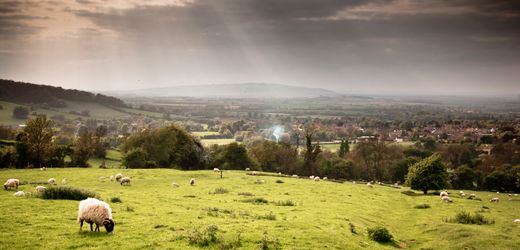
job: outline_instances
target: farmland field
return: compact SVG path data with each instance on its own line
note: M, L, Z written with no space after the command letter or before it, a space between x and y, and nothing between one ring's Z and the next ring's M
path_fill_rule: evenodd
M232 138L229 139L202 139L201 141L204 145L208 146L215 145L224 145L229 144L236 141Z
M219 135L219 132L209 131L195 131L190 133L193 134L193 135L201 137L211 135Z
M466 191L477 195L482 201L466 199L452 194L453 203L442 203L437 195L406 195L401 193L405 188L400 189L377 185L372 189L363 184L338 183L326 181L316 182L308 180L273 176L251 176L242 171L225 171L223 180L219 178L219 174L211 171L183 171L164 169L136 170L93 169L50 169L46 171L32 170L0 170L0 179L17 178L23 183L42 182L51 177L57 178L60 187L62 178L68 178L68 185L95 191L111 206L116 227L114 235L107 235L102 228L100 233L89 232L88 223L81 233L76 219L78 201L64 200L45 200L34 197L13 197L14 191L0 191L0 211L10 211L0 213L0 247L15 246L20 249L58 248L63 249L90 248L138 249L149 248L196 249L201 246L190 242L198 238L196 230L202 232L210 225L217 225L216 240L208 246L217 249L227 246L238 246L242 249L258 249L264 237L271 248L277 243L284 249L393 249L397 247L415 249L425 248L438 249L516 249L520 240L520 225L512 222L520 214L520 199L514 196L510 202L506 194ZM496 221L490 225L465 225L442 221L463 210L473 213L479 211L487 218ZM385 226L394 237L395 243L381 244L368 239L366 228L375 226ZM118 172L133 178L131 186L122 186L115 182L100 182L98 177L114 175ZM31 193L37 184L24 184L18 189ZM430 209L414 209L417 204L430 204ZM188 185L189 178L197 178L196 186ZM498 203L490 203L489 199L496 196L502 200ZM117 203L109 202L112 197L119 197L122 202ZM254 184L257 179L265 180L264 184ZM181 184L178 188L172 187L171 182ZM257 203L246 202L256 200L261 201ZM221 192L212 193L217 189Z

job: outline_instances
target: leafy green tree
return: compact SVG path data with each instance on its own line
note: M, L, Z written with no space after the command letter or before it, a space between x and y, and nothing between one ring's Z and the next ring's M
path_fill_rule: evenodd
M92 141L93 141L92 136L93 138L92 133L87 130L87 131L80 135L80 136L76 141L71 158L71 166L78 167L89 167L88 163L87 162L93 154Z
M146 165L146 156L144 152L140 150L133 150L129 152L123 157L123 162L122 160L123 165L129 168L144 168Z
M29 114L29 112L28 108L20 106L18 106L13 109L13 117L17 119L27 119Z
M349 145L348 140L342 140L340 144L340 147L338 153L339 157L343 157L342 158L348 153L350 149Z
M453 188L460 189L467 189L471 190L476 188L474 183L477 183L479 177L477 173L472 169L466 166L462 166L458 168L454 170L454 171L450 176L450 181Z
M278 143L272 141L264 140L262 142L255 145L251 147L249 151L251 155L260 165L264 171L290 173L293 166L297 161L297 154L291 145L287 143L282 142Z
M304 154L303 174L306 175L313 175L315 174L316 162L318 155L322 152L319 144L314 144L312 143L313 137L316 132L316 127L312 124L310 125L305 127L304 132L305 142L306 148Z
M428 190L438 190L444 188L448 186L447 179L448 181L448 175L446 167L443 162L442 164L441 157L437 154L435 154L418 162L411 166L407 175L406 184L410 186L413 190L421 190L425 195Z
M45 160L46 154L49 149L51 142L53 134L52 129L53 122L44 116L39 116L35 118L27 121L24 131L26 133L25 142L28 145L31 162L34 166L40 167Z
M210 166L222 169L242 169L254 167L257 164L249 157L246 148L242 145L235 142L227 145L217 146L212 148L210 156L211 159Z

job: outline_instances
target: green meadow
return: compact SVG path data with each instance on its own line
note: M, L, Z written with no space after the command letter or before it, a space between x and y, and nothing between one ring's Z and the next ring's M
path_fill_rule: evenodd
M19 188L27 193L27 197L14 197L14 190L0 190L0 248L35 249L76 249L81 248L104 249L197 249L201 248L218 249L262 249L262 247L288 249L516 249L520 241L520 224L512 221L520 217L520 199L514 196L508 201L508 195L488 192L464 191L468 194L473 193L482 200L471 200L457 195L459 190L450 190L453 203L443 203L437 195L405 194L409 189L378 185L371 188L362 183L322 181L315 182L305 178L300 179L281 176L253 176L244 171L224 171L222 180L219 173L211 171L183 171L167 169L84 169L67 168L61 169L0 170L0 180L17 177L23 184ZM69 180L65 185L94 191L112 207L116 233L108 235L102 227L100 232L90 232L88 224L80 231L76 220L78 201L66 200L44 200L32 195L36 186L52 177L56 178L60 187L62 178ZM470 225L444 222L460 211L477 212L495 223L486 225ZM369 239L367 235L367 227L385 226L394 237L394 242L381 244ZM133 178L130 186L122 186L108 177L119 173ZM213 240L202 244L199 239L203 238L207 227L211 228ZM419 209L413 207L422 204L429 204L431 208ZM500 202L492 203L488 200L493 197L500 197ZM191 178L197 179L194 187L187 184ZM119 198L122 202L110 202L113 197ZM173 187L172 182L178 183L180 187ZM100 176L106 177L105 181L99 181Z

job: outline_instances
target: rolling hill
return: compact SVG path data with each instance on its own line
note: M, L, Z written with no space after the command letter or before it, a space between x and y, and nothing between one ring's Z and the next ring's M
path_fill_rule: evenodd
M215 84L186 86L176 86L161 88L154 88L134 90L109 91L104 93L120 97L129 96L158 97L210 97L233 98L309 98L325 96L326 97L334 97L342 95L333 91L321 88L312 88L292 86L280 84L254 83L240 83L238 84Z

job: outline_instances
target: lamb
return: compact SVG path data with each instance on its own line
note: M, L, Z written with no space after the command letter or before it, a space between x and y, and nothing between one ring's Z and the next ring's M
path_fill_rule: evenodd
M450 198L447 196L442 196L441 199L442 201L447 202L452 202L451 198Z
M90 224L91 231L93 231L93 224L96 224L96 229L99 233L99 225L103 225L108 233L113 232L115 224L112 218L112 211L109 205L104 202L94 198L87 198L87 199L80 201L78 211L78 222L80 225L80 231L82 230L83 222L85 221Z
M180 185L178 183L174 182L172 182L172 187L180 187Z
M65 178L62 179L62 184L65 185L67 184L67 179Z
M21 191L16 191L18 192L14 193L14 196L18 197L22 197L25 196L25 192Z
M193 178L192 177L189 183L192 187L193 186L195 185L195 179Z
M440 191L440 196L442 200L442 197L446 196L447 197L448 196L448 192L446 191L442 191L441 193Z
M214 168L213 171L216 172L220 172L220 169L218 168Z
M317 182L320 181L320 177L319 176L315 176L313 180Z
M8 179L4 184L4 189L7 190L8 188L11 189L13 188L18 189L19 184L19 180L17 179Z
M120 182L123 177L124 176L120 173L119 173L115 175L115 178L117 182Z
M48 180L48 184L51 185L56 185L56 179L55 178L51 178Z
M125 184L130 185L131 181L131 177L123 177L122 179L121 177L120 185L121 185Z
M45 191L46 187L42 186L38 186L35 188L36 192L41 193Z
M491 199L490 202L499 202L499 198L497 197L495 197Z

